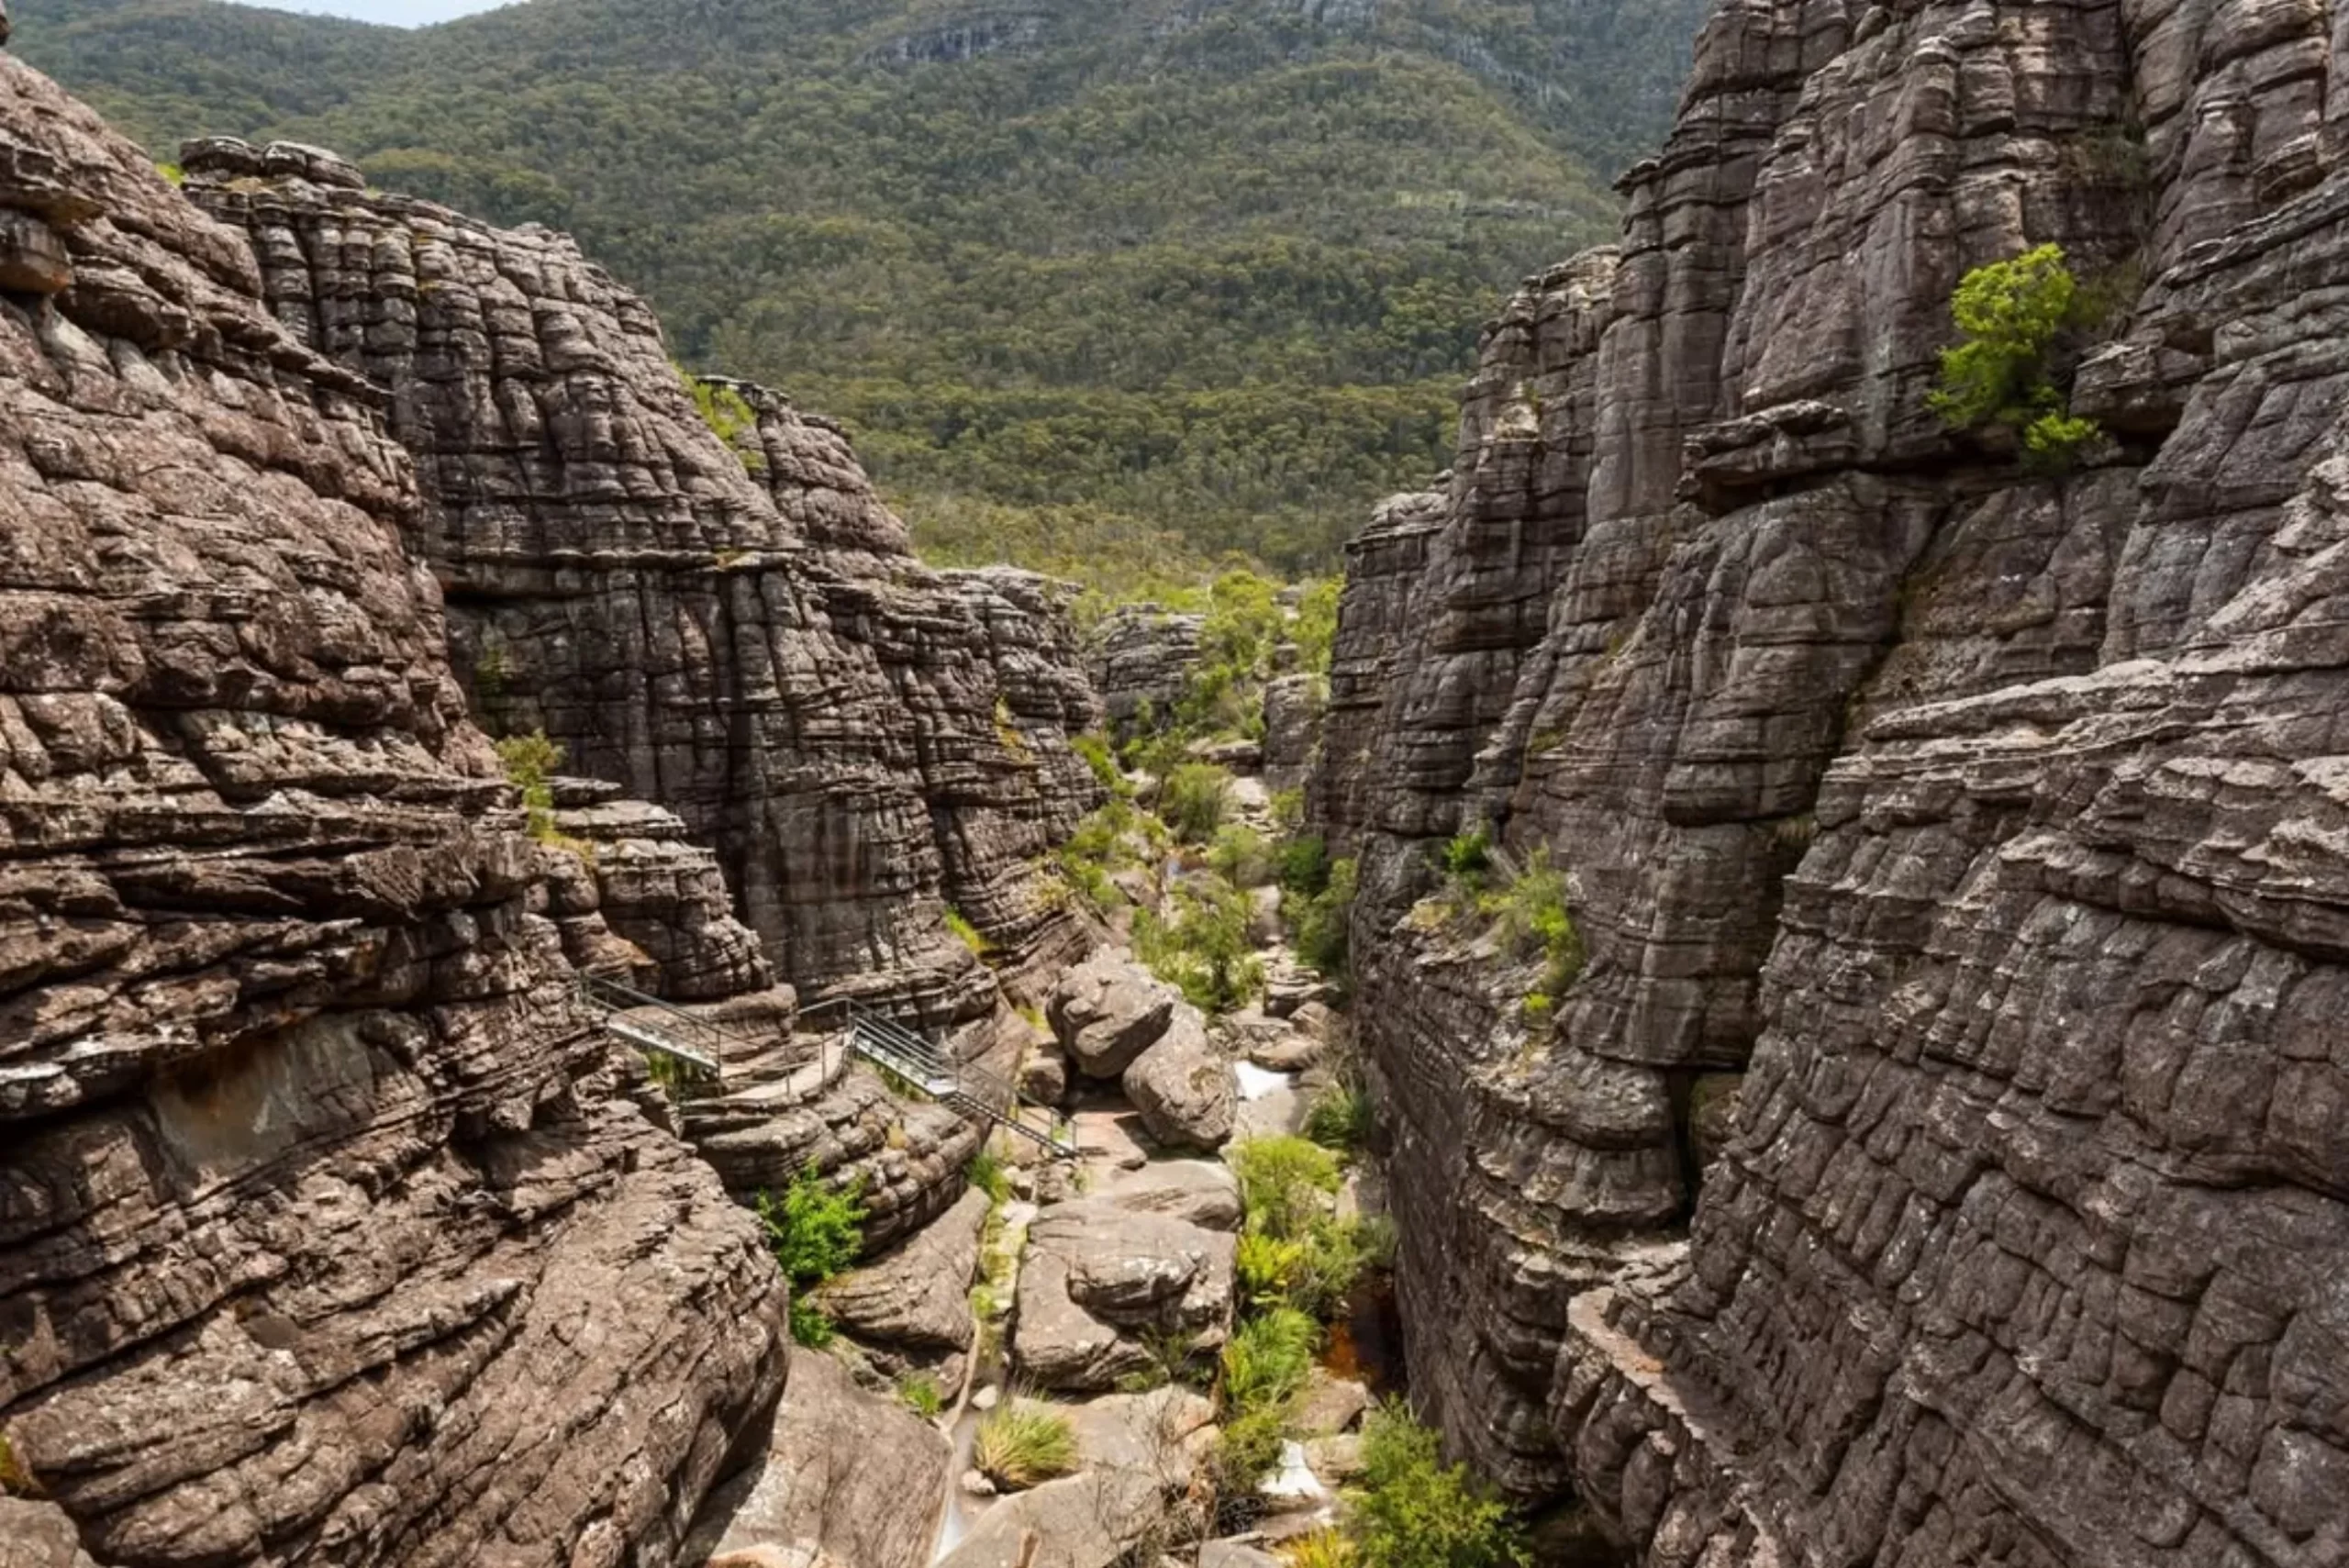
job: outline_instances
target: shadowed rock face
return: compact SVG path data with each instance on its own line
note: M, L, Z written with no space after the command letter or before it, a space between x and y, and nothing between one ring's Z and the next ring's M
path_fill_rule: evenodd
M142 154L30 70L0 58L0 210L23 266L0 282L0 1415L11 1451L105 1564L669 1562L692 1511L784 1384L783 1292L751 1218L628 1095L636 1075L573 1006L562 929L543 909L541 857L450 671L440 595L417 553L423 499L373 387L273 321L250 245L174 193Z
M1396 501L1353 546L1312 811L1362 853L1359 1024L1397 1128L1394 1179L1413 1379L1456 1442L1523 1495L1576 1490L1646 1562L2329 1564L2349 1553L2348 1069L2336 1023L2349 975L2338 731L2349 707L2337 556L2348 356L2328 285L2349 273L2349 186L2324 106L2336 50L2321 7L2210 14L2099 6L1925 6L1897 14L1794 3L1725 6L1702 37L1679 128L1632 176L1624 242L1531 281L1487 337L1448 492ZM2051 239L2120 300L2074 395L2116 439L2061 477L1942 428L1922 401L1965 269ZM1529 1026L1517 1004L1539 975L1498 962L1481 930L1403 916L1436 884L1432 846L1475 821L1569 868L1586 962L1550 1020ZM1701 1171L1726 1074L1743 1072L1729 1147Z
M190 197L250 238L273 313L295 339L390 389L392 432L417 457L418 540L446 594L453 662L477 708L507 732L542 728L565 748L567 765L667 806L718 854L745 920L763 939L781 977L810 998L848 989L935 1020L971 1016L993 998L994 979L944 929L947 905L978 925L1013 971L1067 951L1082 939L1037 889L1030 866L1097 801L1098 786L1065 740L1100 721L1053 584L1011 569L940 574L911 557L905 527L875 496L838 427L748 383L686 382L670 363L652 314L556 233L495 230L429 204L366 190L356 169L317 150L217 140L184 150Z

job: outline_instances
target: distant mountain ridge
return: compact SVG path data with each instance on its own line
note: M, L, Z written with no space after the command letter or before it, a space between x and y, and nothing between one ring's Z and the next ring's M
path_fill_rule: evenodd
M414 31L186 0L59 0L19 20L17 48L168 158L182 136L215 132L315 140L357 159L381 186L412 190L507 224L535 219L575 231L587 251L653 301L684 362L756 377L849 421L877 474L941 556L1001 555L1115 582L1180 573L1232 547L1292 569L1323 562L1371 496L1441 464L1476 326L1517 278L1614 230L1616 206L1604 180L1652 141L1669 117L1702 6L1690 0L541 0Z

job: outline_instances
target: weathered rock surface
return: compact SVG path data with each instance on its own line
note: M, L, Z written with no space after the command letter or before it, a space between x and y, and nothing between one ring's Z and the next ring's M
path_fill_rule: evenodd
M1327 698L1327 679L1307 673L1280 675L1266 684L1263 700L1264 729L1261 751L1262 778L1266 789L1275 792L1304 788L1319 737L1321 717Z
M2321 6L2233 14L1997 5L1847 10L1795 1L1723 7L1707 32L1672 142L1631 174L1625 239L1532 280L1486 337L1447 489L1393 502L1353 545L1310 811L1361 859L1355 1020L1390 1119L1412 1386L1459 1445L1520 1496L1574 1489L1644 1562L2329 1563L2349 1555L2345 1125L2349 1064L2326 1040L2349 959L2334 734L2349 704L2335 567L2348 372L2332 285L2349 273L2349 187L2326 97L2341 50ZM2049 240L2121 296L2079 373L2075 401L2112 436L2064 475L2025 472L2001 445L1948 432L1924 403L1964 271ZM1519 1006L1539 971L1503 962L1475 923L1402 919L1434 884L1437 841L1480 822L1521 862L1540 848L1567 870L1586 962L1547 1021ZM1726 1149L1705 1113L1744 1071Z
M1198 639L1204 618L1197 615L1167 611L1156 605L1119 606L1095 630L1088 664L1092 684L1099 695L1113 736L1121 741L1140 730L1145 714L1162 720L1185 694L1198 656Z
M1075 1392L1106 1392L1123 1377L1156 1365L1142 1334L1186 1339L1199 1351L1211 1351L1223 1341L1233 1307L1233 1237L1164 1213L1093 1197L1044 1208L1031 1226L1019 1283L1012 1353L1018 1374L1038 1387Z
M1130 1211L1169 1215L1208 1229L1237 1230L1244 1213L1237 1180L1230 1167L1219 1161L1194 1159L1153 1160L1135 1170L1115 1170L1097 1181L1088 1195Z
M38 220L62 248L70 287L0 287L0 780L8 828L0 911L0 1429L52 1505L35 1524L11 1503L10 1548L70 1517L90 1558L117 1568L185 1564L673 1562L686 1520L784 1385L783 1291L752 1219L634 1102L641 1070L578 1010L537 846L450 669L441 604L417 550L421 493L373 388L273 321L250 245L184 202L145 157L33 72L0 57L0 210Z
M968 1349L974 1334L969 1290L977 1272L983 1230L991 1204L985 1194L974 1188L966 1192L954 1207L888 1255L827 1284L820 1292L821 1306L838 1326L862 1340L885 1345L952 1351Z
M1083 936L1033 877L1032 863L1096 802L1098 785L1065 740L1100 717L1052 585L1017 571L934 573L911 557L904 527L876 498L837 426L746 383L680 382L650 311L552 232L494 229L430 204L378 193L331 154L213 139L184 150L188 195L250 238L274 314L293 338L390 389L392 432L418 457L417 537L442 586L458 671L477 707L510 732L541 728L566 750L568 765L670 808L718 860L781 978L811 995L853 990L932 1021L974 1015L994 996L994 979L941 925L948 904L978 925L1011 970L1074 956Z
M764 1551L796 1564L828 1562L861 1568L921 1568L930 1561L941 1503L939 1483L952 1450L948 1438L895 1397L863 1391L839 1361L820 1352L794 1349L788 1392L776 1418L766 1457L721 1486L696 1525L685 1561Z
M1047 1018L1072 1065L1080 1074L1096 1079L1118 1079L1143 1051L1163 1037L1184 1002L1175 988L1152 976L1122 951L1108 949L1095 952L1063 974L1046 1006Z
M1231 1065L1210 1041L1204 1019L1189 1003L1179 1003L1167 1030L1127 1068L1120 1082L1150 1136L1163 1148L1212 1152L1231 1137L1238 1092Z
M1188 1507L1194 1475L1211 1432L1211 1403L1190 1390L1170 1385L1141 1395L1110 1395L1065 1410L1074 1430L1082 1469L1078 1473L1014 1495L991 1508L943 1562L961 1568L1012 1568L1022 1560L1023 1540L1033 1537L1035 1564L1063 1564L1070 1568L1097 1568L1141 1560L1137 1555L1152 1540L1178 1539L1192 1526L1177 1518Z

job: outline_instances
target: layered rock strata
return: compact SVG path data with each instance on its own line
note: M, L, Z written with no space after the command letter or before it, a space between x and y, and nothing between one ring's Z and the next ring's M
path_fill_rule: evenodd
M854 992L935 1023L976 1015L994 996L993 976L944 931L948 906L978 926L1014 971L1068 957L1082 940L1031 875L1032 863L1097 801L1097 784L1065 740L1100 719L1052 584L1015 571L938 574L911 557L905 527L874 495L838 427L750 384L685 378L671 364L651 313L556 233L492 228L430 204L368 190L357 169L316 149L214 140L184 150L189 196L250 239L273 311L293 338L391 391L391 430L418 459L417 539L444 590L457 670L477 708L507 733L542 728L566 751L568 765L669 808L718 853L740 910L785 981L808 995Z
M1155 727L1184 696L1197 662L1202 617L1147 604L1118 606L1095 630L1087 667L1114 736L1120 740Z
M0 206L10 260L0 274L0 790L9 828L0 864L0 1423L11 1486L38 1486L43 1504L8 1503L7 1553L26 1540L109 1564L669 1562L698 1503L784 1385L783 1291L751 1220L629 1094L635 1069L579 1009L536 844L450 669L440 595L417 550L424 499L375 386L273 320L247 238L200 215L131 147L33 72L0 57Z
M2335 595L2344 370L2333 284L2349 274L2349 190L2327 88L2340 54L2324 14L1955 5L1854 12L1791 3L1724 7L1707 30L1673 140L1631 175L1625 240L1533 280L1487 335L1448 489L1395 502L1353 550L1313 811L1362 857L1358 1022L1395 1128L1401 1287L1415 1385L1457 1445L1524 1496L1576 1491L1644 1562L2321 1564L2349 1556L2349 1197L2337 1017L2349 875L2334 855L2335 730L2349 704ZM2052 240L2109 302L2072 398L2107 434L2067 473L2029 471L2010 442L1950 432L1924 403L1965 270ZM1542 851L1567 870L1584 962L1550 1016L1520 1006L1542 966L1508 962L1493 929L1430 903L1441 840L1481 825L1505 848L1497 883ZM1727 1149L1706 1165L1722 1074L1747 1072Z

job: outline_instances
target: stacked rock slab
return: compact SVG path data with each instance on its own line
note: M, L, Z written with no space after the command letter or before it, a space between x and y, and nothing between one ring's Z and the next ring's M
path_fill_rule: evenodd
M294 338L390 389L392 431L417 456L420 543L445 591L456 668L477 708L507 733L542 728L565 750L567 765L669 807L717 851L742 911L785 980L807 995L850 991L932 1021L972 1016L993 998L994 980L945 929L950 905L983 930L1015 972L1063 956L1081 940L1030 868L1097 801L1098 785L1065 741L1100 719L1052 584L1016 571L938 574L911 556L905 527L876 497L838 427L750 384L685 378L671 362L651 313L559 235L531 227L502 232L428 203L369 191L357 169L318 150L222 140L191 144L182 154L192 199L251 239L273 309Z
M200 215L130 146L32 71L0 58L0 205L13 245L55 263L0 281L0 786L8 828L0 907L0 1412L12 1489L30 1479L45 1501L10 1504L0 1559L72 1522L82 1550L106 1565L668 1562L702 1497L784 1385L783 1291L755 1229L706 1167L617 1091L622 1064L571 1001L571 974L521 815L450 670L440 597L413 544L422 506L412 463L386 431L376 389L274 322L246 238Z
M1121 606L1104 619L1095 632L1089 663L1091 680L1101 697L1113 735L1120 740L1153 728L1145 718L1162 722L1185 694L1197 657L1203 617L1197 614L1170 611L1152 604Z
M1403 1303L1414 1382L1456 1443L1522 1496L1576 1491L1644 1561L2320 1565L2349 1557L2349 1059L2339 1046L2349 903L2337 731L2349 706L2340 596L2349 213L2327 13L1978 5L1854 9L1793 1L1725 6L1708 28L1672 140L1631 176L1624 243L1531 282L1486 339L1448 494L1398 503L1353 553L1313 810L1362 851L1359 1029L1394 1114ZM2007 444L1948 432L1924 403L1964 271L2051 240L2114 302L2073 395L2109 436L2065 473L2032 473ZM1568 869L1586 962L1550 1021L1526 1022L1527 973L1497 963L1483 932L1404 915L1437 883L1432 847L1480 822L1521 862L1542 849ZM1704 1169L1697 1138L1722 1074L1749 1069L1729 1150Z

